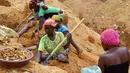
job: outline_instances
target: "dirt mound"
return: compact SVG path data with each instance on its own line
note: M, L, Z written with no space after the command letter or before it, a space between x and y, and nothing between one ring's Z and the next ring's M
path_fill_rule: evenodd
M0 3L0 5L8 7L12 6L11 5L11 3L7 0L1 0Z
M130 23L129 18L130 20L129 14L130 16L130 8L129 4L130 6L130 1L128 0L74 0L72 1L68 0L64 0L66 1L58 0L62 2L69 7L76 13L79 18L85 17L85 21L84 22L86 25L87 26L91 28L97 32L100 33L104 30L108 28L114 28L115 23L119 28L116 30L120 33L124 30L125 30L123 34L120 36L122 45L127 46L129 48L130 48L130 44L129 46L130 41L128 40L127 40L130 35L130 31L129 29L130 25L129 25Z
M73 34L73 38L74 40L80 47L83 51L82 56L82 58L80 58L76 55L76 51L72 46L72 52L69 54L70 64L65 64L57 61L53 61L49 62L49 65L54 66L60 67L62 69L68 72L69 73L80 73L80 69L84 67L93 65L97 64L98 57L97 54L100 54L103 53L103 49L102 48L100 39L100 35L95 32L89 28L87 27L85 26L87 25L81 24ZM67 7L61 3L57 0L53 1L55 0L46 0L46 3L50 5L64 9L69 17L69 23L68 23L70 31L75 27L73 26L76 26L80 20L79 18L75 16L76 14L68 7ZM35 27L31 29L20 38L18 42L22 43L23 44L25 45L23 46L30 46L37 42L38 40L38 38L36 37L31 40L30 38L32 34L32 31L37 28L35 28ZM36 73L40 73L43 69L42 69L38 66L34 64L32 65L31 66L31 67L34 66L32 69L28 66L27 65L27 69L31 70L32 71L32 72L36 71ZM91 49L92 51L91 53L87 52L88 49ZM45 31L41 30L41 34L42 33ZM35 56L36 56L36 51L34 51ZM11 24L13 23L9 24L11 26L14 24ZM98 53L96 54L95 53L96 51ZM16 5L19 4L18 2ZM23 1L27 2L24 0L23 0ZM23 24L22 28L24 26ZM30 65L31 64L33 63L28 64ZM40 66L44 67L41 65L40 65ZM15 19L14 22L16 21ZM36 69L33 68L35 67ZM15 9L17 9L16 7ZM20 14L19 16L21 16ZM3 16L2 18L4 18ZM6 20L5 18L4 20ZM1 19L0 21L1 23ZM35 57L34 58L35 61Z
M90 48L94 51L101 52L99 53L103 52L103 50L101 46L100 35L89 28L83 24L81 24L76 30L73 34L73 37L76 42L80 47L85 49L86 48ZM73 29L80 20L77 16L76 18L76 16L75 12L74 12L68 7L57 1L58 0L54 1L50 0L51 1L46 1L47 4L57 7L64 9L69 17L69 23L68 23L70 30Z
M28 8L28 4L27 6L28 1L24 0L1 0L0 3L0 10L1 8L0 17L0 24L5 25L11 28L15 28L18 24L19 23L20 23L25 16L27 16L29 9Z
M73 37L74 41L78 44L83 51L81 60L76 54L77 53L75 49L72 46L72 52L69 54L70 64L67 64L56 61L50 61L49 64L51 66L55 66L59 67L64 70L68 72L69 73L80 73L81 68L97 64L98 57L97 55L101 54L103 51L101 45L100 39L100 35L96 33L87 27L83 24L81 24L78 28L73 34ZM56 0L55 1L51 0L46 0L46 3L50 5L64 9L69 17L69 24L68 24L70 28L70 30L73 29L80 20L76 17L75 16L74 12L67 7L65 6L61 3ZM32 33L31 33L32 31L35 27L31 29L20 38L19 42L21 42L27 46L30 45L35 44L33 43L37 41L37 37L36 37L32 39L33 40L29 39ZM87 50L87 49L91 49L92 51L92 53L88 53ZM36 57L36 51L34 51L35 57ZM40 32L43 33L43 30ZM33 59L34 61L35 59L35 58ZM22 41L25 40L27 41Z
M80 58L77 56L75 51L73 51L69 54L70 64L67 64L56 61L52 61L48 63L51 63L48 65L52 66L56 66L68 72L69 73L80 73L81 69L82 68L94 65L98 64L97 63L98 57L86 52L85 50L82 54L82 58ZM74 49L75 48L71 49L74 50Z
M55 67L51 66L53 67L48 66L44 66L37 63L33 61L32 60L29 64L21 68L13 69L6 69L2 67L0 67L0 72L3 73L67 73L67 72L59 68L54 66Z

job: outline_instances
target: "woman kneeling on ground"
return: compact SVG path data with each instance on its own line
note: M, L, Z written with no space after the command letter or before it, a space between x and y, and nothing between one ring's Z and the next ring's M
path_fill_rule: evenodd
M55 21L51 19L47 19L49 20L46 20L44 26L46 34L46 35L41 38L38 50L37 57L36 59L39 64L41 61L45 61L45 60L49 55L58 45L64 38L64 37L63 33L59 32L55 32L54 28L55 24ZM63 48L66 44L67 46L69 42L66 41L72 39L71 38L71 36L69 33L67 36L67 40L66 39L65 43L63 43L62 47L59 48L55 53L51 59L52 61L52 59L56 59L63 62L69 62L68 57L67 50ZM45 49L47 52L47 54L42 54L42 53Z
M102 73L128 73L129 65L129 52L127 48L125 47L119 47L119 44L120 42L118 33L114 30L112 29L108 29L104 31L101 35L101 39L104 50L107 51L105 54L101 55L99 59L99 63L98 64L102 71Z
M63 25L62 26L62 21L63 21L60 16L61 15L53 15L52 17L53 21L54 19L56 23L55 30L59 32L62 32L64 35L65 37L69 32L69 31L67 23ZM69 52L70 50L70 45L71 43L72 44L76 50L77 52L78 57L81 58L81 53L84 51L81 49L80 48L75 42L73 39L73 37L70 41L69 39L70 43L70 44L66 45L64 48L68 48Z

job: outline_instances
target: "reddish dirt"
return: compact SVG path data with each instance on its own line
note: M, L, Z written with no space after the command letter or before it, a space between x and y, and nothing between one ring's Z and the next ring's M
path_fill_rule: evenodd
M59 67L64 70L68 72L69 73L80 73L81 69L81 68L91 66L97 64L96 61L91 59L92 58L86 55L84 54L86 53L83 54L81 59L77 57L77 55L73 53L70 53L69 56L70 60L70 64L60 63L62 62L53 61L49 64L52 66L56 66Z
M68 72L69 73L80 73L81 68L86 67L93 65L96 65L97 63L99 54L102 53L102 49L99 38L100 36L100 35L96 33L87 27L83 24L73 33L73 38L75 41L80 47L83 51L82 56L82 58L80 58L76 55L76 51L72 46L72 50L70 54L69 53L70 64L63 63L56 61L50 61L49 64L51 66L56 66ZM67 13L69 17L69 25L70 29L73 29L75 25L79 22L79 20L71 10L67 7L57 1L50 0L50 2L51 4L56 6L57 7L61 7L65 10L66 10ZM32 38L34 39L30 39L33 30L37 28L35 27L32 28L26 32L23 36L21 36L18 40L19 43L23 44L24 47L28 47L33 45L38 41L39 41L37 37L37 35L36 33L36 37ZM43 73L42 67L44 67L44 66L34 63L36 62L31 62L26 66L21 68L23 68L24 68L35 73ZM0 71L1 73L10 72L14 71L14 73L16 72L17 73L19 72L20 73L21 67L20 69L15 69L9 70L11 69L5 69L0 67ZM31 60L35 61L36 55L37 50L34 50L33 52L34 54L34 58ZM87 52L86 48L92 49L93 50L92 53ZM40 34L44 34L44 30L41 30ZM12 23L7 25L9 25L10 28L13 24L14 23ZM24 25L24 24L20 27L20 31L21 29ZM27 12L29 11L25 11L25 14L29 13ZM13 17L12 19L14 19ZM16 21L15 19L14 21ZM10 23L9 21L8 23ZM96 50L96 54L95 52ZM50 73L49 71L48 73Z
M82 49L84 50L82 54L82 58L80 58L76 55L76 51L72 46L72 52L69 54L70 64L68 64L56 61L50 61L49 64L51 66L56 66L68 72L69 73L80 73L81 68L86 67L97 64L98 56L95 56L98 54L92 55L94 54L88 53L86 50ZM32 29L31 29L26 33L20 38L19 37L19 42L21 42L21 43L26 45L24 46L29 46L33 45L36 41L38 41L37 37L36 37L31 40L30 38L31 34L30 31L34 30ZM32 60L35 61L36 57L37 50L34 50L33 52L35 56L34 57ZM91 37L88 37L93 44L95 40ZM25 41L23 43L23 40L27 40Z
M81 18L80 19L84 17L85 19L84 24L88 27L99 33L99 34L106 29L110 28L114 28L114 24L118 25L118 29L117 30L120 34L123 30L125 32L120 36L121 40L121 44L129 48L130 48L130 44L129 46L130 40L126 40L129 39L130 39L129 36L130 38L130 29L129 31L130 24L130 20L129 22L130 16L129 18L130 13L128 12L130 12L130 8L129 3L130 5L130 0L70 0L72 1L68 0L58 0L63 3L70 8L76 13L77 17Z
M119 12L115 13L114 10L116 10L116 4L117 6L117 7L122 8L122 10L118 9L123 13L123 8L127 7L128 3L130 3L128 0L123 1L119 0L76 0L59 0L60 2L52 0L47 0L47 2L51 5L62 8L66 11L69 17L69 28L72 29L73 29L75 25L79 22L79 19L81 19L84 17L86 18L84 22L85 24L86 25L82 24L73 34L73 38L83 51L82 56L82 58L80 58L76 55L76 51L72 46L72 50L69 54L70 64L60 62L55 60L53 61L49 61L49 65L52 66L56 66L60 68L50 67L46 67L35 62L34 63L36 56L37 50L33 50L34 56L31 62L27 65L21 68L11 69L7 69L0 67L0 73L25 73L23 72L30 73L54 73L67 73L62 70L68 71L66 72L71 73L80 73L81 68L90 66L95 65L97 65L99 55L103 53L100 40L100 35L91 30L92 29L99 33L100 33L107 28L109 28L111 25L112 27L114 26L110 24L115 24L119 26L118 30L119 32L119 33L127 27L128 27L129 22L128 24L125 20L125 18L121 18L123 15ZM17 23L21 21L22 21L23 18L26 17L29 11L27 6L25 5L22 6L26 8L23 10L22 11L24 12L14 11L10 11L12 10L6 11L9 10L5 7L5 13L8 13L6 14L0 14L0 24L2 24L6 25L11 28L14 28ZM33 39L30 39L33 30L37 28L35 27L33 27L33 28L29 30L22 36L18 39L18 42L22 44L23 44L24 47L28 47L33 45L37 42L39 41L37 37L37 34L36 35ZM121 36L121 42L122 44L127 46L130 47L129 42L130 44L130 41L128 40L130 36L129 30L127 28ZM1 4L0 2L0 7L6 6L8 7L7 4L2 5L3 3ZM88 50L86 49L91 49L92 51L91 53L87 52ZM20 31L23 28L24 24L20 27ZM39 33L43 34L44 30L40 30L42 31ZM29 0L19 0L22 1L27 1L27 4ZM128 11L126 11L126 15L124 16L127 16ZM116 15L121 14L120 15L120 17L117 16ZM7 18L8 14L10 17ZM12 0L7 0L9 1L14 1ZM11 7L12 7L12 5L8 5ZM64 3L65 5L61 4ZM68 7L64 6L67 5ZM126 3L125 1L127 1L127 3ZM16 1L15 5L17 3ZM115 17L113 17L114 15L115 15ZM123 21L120 20L124 19L123 20ZM115 8L112 7L114 7L115 5ZM107 10L108 7L108 12ZM82 9L84 10L79 10ZM17 17L15 16L18 15ZM118 5L119 3L119 7ZM104 8L104 12L103 10Z
M0 3L0 10L1 8L0 17L0 23L1 25L5 25L11 28L15 29L16 26L28 15L29 9L27 3L29 2L26 0L1 0Z
M1 67L0 68L0 73L52 73L50 72L57 73L67 73L67 72L57 67L53 66L54 67L48 66L43 66L33 61L32 60L29 64L23 67L19 68L8 69Z
M88 52L84 50L82 54L82 58L79 58L76 54L76 52L74 48L72 46L72 50L69 54L69 58L70 62L69 64L67 63L63 63L56 60L50 61L49 62L49 66L56 66L68 72L69 73L80 73L81 68L90 66L95 65L97 65L98 56L95 55L97 54L94 55L90 53L86 53ZM33 52L35 55L35 57L33 58L34 62L36 58L36 51L33 51Z

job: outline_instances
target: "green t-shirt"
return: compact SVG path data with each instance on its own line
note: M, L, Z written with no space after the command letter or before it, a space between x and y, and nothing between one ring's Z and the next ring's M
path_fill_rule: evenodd
M48 8L47 10L44 10L41 6L39 12L39 17L42 16L46 15L44 14L53 13L59 13L60 9L61 8L57 8L52 6L46 5Z
M46 35L41 38L38 50L40 51L44 51L45 50L49 53L51 53L57 46L64 38L64 37L63 33L59 32L56 32L56 37L54 41L50 40L48 36ZM61 53L67 53L67 49L66 51L63 47L60 47L56 52L54 55ZM65 43L63 44L64 46L67 42L66 40Z

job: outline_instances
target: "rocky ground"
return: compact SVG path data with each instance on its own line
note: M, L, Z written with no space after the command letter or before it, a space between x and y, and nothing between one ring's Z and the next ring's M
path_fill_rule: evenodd
M81 18L85 17L85 19L84 24L81 24L76 30L73 34L73 38L83 51L82 56L82 58L80 58L76 55L76 51L72 46L72 50L69 55L70 63L70 64L63 63L56 61L50 61L49 63L49 68L47 65L47 67L36 63L35 60L35 58L37 50L35 50L33 51L34 55L34 57L30 63L26 66L21 68L15 69L7 69L0 67L0 73L21 73L25 72L32 73L75 73L80 73L81 68L86 67L93 65L97 65L99 55L103 53L104 52L102 48L100 40L100 36L98 33L105 29L109 26L113 27L113 24L120 25L118 29L119 31L120 32L127 27L123 25L125 25L129 23L125 20L130 17L127 16L128 10L124 11L126 7L127 9L128 7L127 6L129 3L129 1L125 0L126 1L116 0L112 1L112 0L107 1L105 0L100 1L100 0L55 0L46 0L46 3L53 6L61 8L65 10L69 17L69 23L68 23L70 30L72 30L80 20ZM4 1L0 1L0 10L1 8L0 17L0 24L2 24L14 29L30 12L30 11L28 8L28 4L29 0L2 0ZM35 44L38 40L37 35L35 38L31 39L30 38L32 34L32 31L37 28L35 27L33 27L33 28L26 32L23 36L19 38L17 42L22 44L25 47L27 47ZM129 44L129 40L125 40L125 36L130 36L125 32L121 35L122 37L122 44L125 45ZM45 30L41 30L40 33L43 34ZM126 15L124 17L123 12L125 13L126 11ZM88 49L91 49L91 52L88 52ZM24 25L24 24L19 28L21 29ZM55 67L50 67L51 66L57 66ZM124 36L124 40L123 38Z

